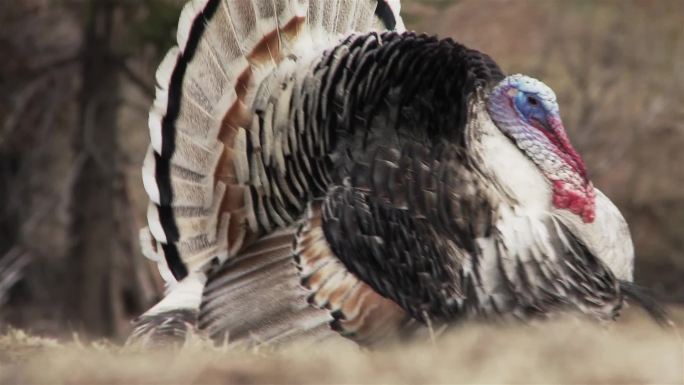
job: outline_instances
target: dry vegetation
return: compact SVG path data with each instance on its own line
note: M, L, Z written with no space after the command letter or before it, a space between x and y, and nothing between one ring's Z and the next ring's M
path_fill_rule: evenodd
M662 330L647 320L634 315L629 319L607 327L567 319L534 326L466 325L438 337L435 343L421 341L371 352L353 348L348 345L297 346L274 352L267 349L229 351L209 345L199 339L191 340L185 350L142 352L101 343L84 344L78 341L59 343L54 340L31 337L15 330L0 339L0 383L118 383L280 383L284 384L303 383L311 384L332 383L567 383L684 383L684 345L676 330Z

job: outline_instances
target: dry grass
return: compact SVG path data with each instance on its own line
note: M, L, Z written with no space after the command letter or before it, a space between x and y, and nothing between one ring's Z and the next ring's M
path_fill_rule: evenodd
M179 352L165 351L143 352L120 348L103 342L85 344L75 341L64 343L30 336L15 330L0 339L0 383L313 383L637 383L684 383L684 346L676 331L660 329L649 321L635 315L631 316L609 327L573 320L561 320L532 327L467 325L440 337L435 344L425 341L369 352L343 345L330 345L311 347L291 347L278 352L259 350L225 351L194 340L187 349Z

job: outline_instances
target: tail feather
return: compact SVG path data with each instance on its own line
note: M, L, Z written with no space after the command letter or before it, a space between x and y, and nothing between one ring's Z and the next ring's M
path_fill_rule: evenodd
M334 337L335 333L328 326L332 319L328 311L309 306L307 300L311 293L300 285L300 275L293 261L293 241L296 230L294 226L287 229L282 229L262 238L248 247L238 256L230 260L218 270L212 274L205 289L199 317L198 326L214 340L226 340L234 344L278 344L293 338L298 338L307 340Z
M338 7L340 0L331 0L323 2L322 15L322 23L323 29L327 32L335 32L336 21L337 17L337 13Z
M314 45L321 44L326 36L325 30L323 24L323 10L325 3L318 1L309 1L306 18L307 33L308 37L314 44Z
M353 23L352 30L357 31L369 31L373 29L383 30L388 28L384 27L375 14L377 7L381 6L382 1L362 0L357 3Z
M195 0L186 4L181 13L177 35L177 47L170 50L157 71L157 93L149 118L151 145L143 167L143 182L152 203L148 211L149 231L154 241L145 253L153 260L167 264L166 268L174 277L168 284L173 284L189 273L202 270L212 261L222 262L253 240L262 231L270 231L272 226L285 226L296 219L280 207L271 207L271 200L261 200L261 191L296 207L301 206L290 187L270 187L268 175L259 175L263 168L250 162L248 138L264 141L270 155L266 162L273 162L284 168L284 157L293 150L281 145L289 127L265 127L259 138L253 138L254 104L266 78L289 56L300 57L316 55L351 31L363 32L397 18L395 0ZM267 113L281 115L290 113L288 99L272 106ZM279 90L281 98L289 99L293 89ZM282 116L271 120L282 123L288 120ZM387 18L387 8L393 16Z
M334 30L336 34L343 34L352 29L353 25L353 18L356 12L356 8L359 2L355 0L339 0L336 15L336 19L334 25Z
M377 18L382 24L383 28L400 32L405 31L405 26L400 14L401 7L400 0L384 0L380 1L375 11Z
M126 346L137 346L145 348L151 348L155 347L164 348L170 346L168 345L181 347L185 344L189 336L196 332L195 328L197 317L197 312L184 309L179 309L150 316L143 315L134 321L134 331L126 342Z
M632 302L643 309L652 319L654 321L661 326L673 326L674 324L665 308L649 293L647 289L628 281L622 280L620 282L620 288L626 297L628 302Z
M172 288L162 300L134 321L134 329L126 345L139 345L146 347L173 344L183 345L190 334L196 331L196 327L199 309L206 279L203 274L191 274Z

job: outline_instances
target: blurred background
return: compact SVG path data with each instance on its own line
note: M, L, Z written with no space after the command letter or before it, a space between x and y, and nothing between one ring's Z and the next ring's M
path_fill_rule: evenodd
M42 335L67 336L77 332L93 337L126 338L132 319L158 300L163 288L155 268L139 252L138 229L144 226L147 201L141 182L140 169L148 142L147 114L154 92L154 72L164 53L173 43L182 0L0 0L0 225L0 326L14 325ZM662 301L684 303L684 69L684 1L678 0L401 0L407 28L448 37L491 55L507 73L524 73L541 79L557 92L564 121L574 145L584 157L595 185L613 199L629 221L637 252L636 281L652 289Z

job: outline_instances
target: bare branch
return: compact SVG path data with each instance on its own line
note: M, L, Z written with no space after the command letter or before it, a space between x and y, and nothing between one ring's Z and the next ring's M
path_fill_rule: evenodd
M20 247L16 246L0 257L0 307L7 301L7 296L9 291L22 277L24 268L29 264L31 259L30 254L24 251Z

